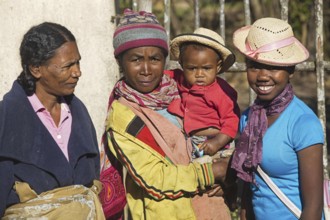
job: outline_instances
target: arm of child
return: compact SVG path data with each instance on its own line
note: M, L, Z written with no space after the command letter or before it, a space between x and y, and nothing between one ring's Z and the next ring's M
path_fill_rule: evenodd
M219 78L217 79L219 87L215 92L218 93L218 96L211 96L207 97L210 105L214 107L218 113L219 116L220 132L216 134L213 138L211 138L203 143L200 147L201 150L204 150L204 154L211 155L211 156L228 144L234 139L236 135L238 130L239 120L240 111L237 102L237 94L235 90L224 80Z
M233 141L233 138L223 133L220 132L212 138L207 140L200 146L200 150L204 150L204 154L212 156L218 151L224 147L232 141Z

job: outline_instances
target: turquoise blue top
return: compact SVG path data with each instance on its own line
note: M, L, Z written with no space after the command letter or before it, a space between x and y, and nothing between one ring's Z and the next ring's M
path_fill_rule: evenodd
M297 152L310 146L315 144L324 143L324 138L321 123L313 111L304 103L295 96L293 100L289 105L282 113L278 119L268 128L263 139L263 149L261 166L265 172L269 175L274 182L283 192L292 201L301 209L301 196L299 192L299 176ZM260 220L288 220L297 219L289 210L277 197L269 188L265 182L256 174L256 185L251 184L251 188L253 192L253 206L256 218ZM242 115L240 123L240 127L241 133L246 124L249 110L248 108Z

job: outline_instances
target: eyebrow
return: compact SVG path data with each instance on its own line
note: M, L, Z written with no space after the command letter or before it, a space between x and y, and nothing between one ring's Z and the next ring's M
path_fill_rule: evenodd
M71 65L80 61L81 59L81 57L80 57L77 59L68 61L63 63L63 66L66 66Z

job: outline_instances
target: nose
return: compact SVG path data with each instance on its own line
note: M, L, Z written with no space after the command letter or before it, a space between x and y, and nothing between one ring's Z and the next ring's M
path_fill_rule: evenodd
M147 62L143 62L142 64L142 68L141 73L143 75L150 75L151 74L151 70L150 63L146 61Z
M263 69L259 69L257 77L258 80L268 80L269 76L269 70Z
M196 69L196 73L195 74L196 78L200 78L203 77L204 73L203 75L203 70L201 69Z
M80 77L81 76L81 72L79 63L77 63L73 65L72 68L71 73L72 77Z

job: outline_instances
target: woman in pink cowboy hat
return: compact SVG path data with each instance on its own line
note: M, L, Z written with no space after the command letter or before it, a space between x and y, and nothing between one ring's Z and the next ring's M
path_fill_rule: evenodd
M298 98L294 94L290 79L294 76L295 65L304 61L310 56L305 48L294 36L291 26L285 21L274 18L263 18L256 21L253 25L240 28L234 34L233 39L235 47L246 57L247 73L247 78L250 86L258 96L253 104L241 115L240 128L241 134L236 147L236 151L233 158L232 167L237 170L239 177L246 182L243 195L241 219L279 219L283 220L290 219L322 219L323 198L322 189L323 172L322 165L322 147L324 140L322 128L319 120L312 110ZM297 208L298 216L293 215L292 207L287 207L268 186L258 167L264 171L279 189Z

